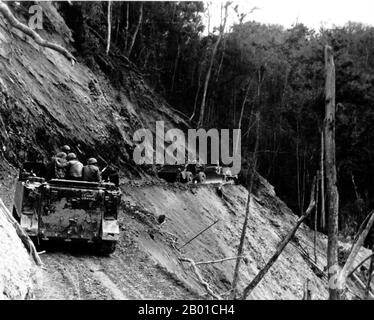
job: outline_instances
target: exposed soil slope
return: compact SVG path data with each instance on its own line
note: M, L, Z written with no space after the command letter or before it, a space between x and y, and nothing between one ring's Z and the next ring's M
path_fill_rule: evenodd
M143 249L170 272L191 285L202 294L206 293L198 282L188 263L179 261L179 257L186 257L196 262L218 260L230 257L235 257L244 215L245 202L247 197L247 192L242 186L226 185L225 192L227 201L218 197L214 186L207 186L182 189L166 187L162 188L151 186L144 188L126 188L124 198L134 205L139 204L147 212L166 215L166 222L160 227L161 233L150 229L140 233L137 238ZM256 197L251 206L251 211L245 244L246 261L242 263L239 289L243 289L243 285L248 283L266 263L281 240L295 223L297 218L275 194L271 186L262 179ZM315 299L326 298L326 283L316 275L295 246L290 244L274 266L249 298L256 299L302 299L303 287L307 279L311 280L311 289ZM209 282L214 292L223 296L230 288L235 260L213 264L203 265L199 267L205 280ZM309 228L303 226L297 234L297 238L307 251L312 244ZM200 231L219 219L217 224L179 251L174 248L179 247ZM171 245L170 233L178 237L177 242ZM325 263L324 253L319 255L320 266ZM135 218L140 215L141 210L135 210ZM322 241L318 247L323 253ZM128 225L134 224L130 219Z
M36 269L26 250L12 225L7 220L1 208L0 209L0 300L9 299L29 299L33 297L33 289Z
M131 163L133 142L132 137L134 131L139 128L147 128L155 130L155 120L164 120L166 127L187 127L186 122L168 107L164 100L158 96L147 86L139 73L122 57L113 56L105 57L98 56L91 63L91 69L79 61L74 66L61 54L39 46L32 40L11 27L1 17L0 25L0 154L13 164L19 164L26 156L46 160L64 143L70 144L82 159L99 155L100 161L113 161L126 167L127 175L138 172ZM45 17L44 29L39 32L44 38L62 45L73 51L71 44L71 33L54 6L49 3L41 3ZM122 80L117 82L105 76L101 69L110 66ZM19 13L18 18L25 22L23 15Z
M113 161L122 167L124 175L138 178L145 175L131 161L133 147L132 134L139 127L154 129L155 120L164 120L167 127L187 128L189 124L148 87L137 70L122 57L96 56L89 69L78 56L78 63L72 66L66 58L57 53L39 46L19 32L11 29L0 18L0 194L10 209L16 166L25 160L27 154L46 161L61 144L69 143L82 159L99 155L100 161ZM100 257L86 248L69 245L49 244L41 256L46 268L40 271L35 296L39 299L178 299L209 298L188 263L179 260L183 257L198 261L208 261L235 256L242 223L247 192L242 186L225 185L225 199L219 197L214 186L187 186L164 184L144 184L144 180L122 185L123 193L122 209L120 215L121 235L117 250L109 257ZM298 219L275 194L273 188L261 177L256 184L245 246L246 259L241 268L239 290L243 288L265 264L283 237ZM303 225L273 267L252 294L250 299L301 299L305 283L309 280L313 299L327 298L327 283L309 263L305 252L312 256L313 233ZM234 264L233 260L220 263L199 266L202 275L215 293L223 297L230 287ZM43 37L61 44L72 50L70 31L54 7L49 3L42 3L46 19L46 28L40 32ZM6 296L25 298L28 291L28 264L22 260L25 254L9 232L5 240L9 245L0 249L12 246L20 252L17 263L24 267L11 285L19 286L19 292L8 289ZM318 266L322 271L325 265L326 238L318 235ZM218 219L217 224L180 250L178 248L203 229ZM105 67L117 70L118 84L104 75ZM13 269L13 261L0 268L0 276L9 279L8 270ZM160 225L156 218L166 215L166 221ZM23 13L18 12L19 18L24 21ZM0 251L0 257L10 255Z

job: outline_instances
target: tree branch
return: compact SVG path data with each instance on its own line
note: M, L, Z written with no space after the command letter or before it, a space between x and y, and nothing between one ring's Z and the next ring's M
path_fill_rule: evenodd
M315 190L316 178L314 178L311 190L310 203L305 213L298 220L296 224L286 237L281 243L276 251L265 266L249 284L243 291L242 300L246 299L247 297L262 279L266 274L271 267L275 262L286 246L293 237L298 229L302 223L310 214L315 206Z
M353 246L350 254L342 270L340 271L337 283L338 288L341 293L343 292L346 286L346 282L347 278L350 273L350 269L352 269L352 266L370 230L374 223L374 209L369 215L370 217L365 228L362 230Z
M351 277L354 272L360 267L368 260L373 257L374 257L374 253L370 255L361 261L353 270L349 272L348 276L347 276L348 278Z
M210 261L205 261L194 263L197 265L195 266L201 265L212 264L219 263L232 260L235 260L239 258L240 259L245 259L244 255L239 257L233 257L216 260Z
M192 259L184 258L180 258L180 261L189 262L193 268L194 271L199 281L205 288L208 293L213 297L218 300L222 300L222 297L221 297L213 292L210 287L208 283L203 279L195 263Z
M15 28L19 30L34 39L35 42L41 46L49 48L62 54L71 61L74 66L76 59L68 50L57 44L47 41L40 37L40 35L30 28L17 20L7 5L0 0L0 12L9 23Z

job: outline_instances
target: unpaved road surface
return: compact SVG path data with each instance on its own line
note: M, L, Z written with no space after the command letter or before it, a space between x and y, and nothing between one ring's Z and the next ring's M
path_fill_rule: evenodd
M44 248L46 252L41 257L45 266L39 275L38 288L35 294L35 299L68 299L81 300L102 299L106 300L141 299L189 299L198 298L177 282L145 253L140 250L136 242L131 240L126 232L122 231L120 241L115 252L108 257L98 256L91 248L82 246L77 247L72 244L50 244Z

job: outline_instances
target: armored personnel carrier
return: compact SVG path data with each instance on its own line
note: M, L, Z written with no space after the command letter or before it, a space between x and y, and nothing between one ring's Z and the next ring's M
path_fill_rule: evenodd
M120 190L116 184L111 182L100 183L70 180L54 179L46 180L46 166L42 163L27 162L21 167L16 186L13 209L13 215L30 237L39 240L49 240L58 239L66 241L81 241L95 244L101 254L108 254L113 253L119 236L118 211L121 194Z
M203 167L195 164L187 164L185 165L165 165L160 168L157 173L159 178L161 178L169 182L178 182L190 184L188 183L204 183L206 179L205 174L203 171Z

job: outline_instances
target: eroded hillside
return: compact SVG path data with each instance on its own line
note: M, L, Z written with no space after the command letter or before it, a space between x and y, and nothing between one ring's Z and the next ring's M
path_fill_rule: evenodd
M156 95L147 85L140 74L125 57L113 54L109 56L95 56L96 60L91 61L90 68L79 61L74 65L59 53L39 46L32 40L0 19L0 128L1 155L13 164L18 164L27 157L46 160L64 143L70 144L82 159L99 154L99 160L119 164L127 168L126 173L138 174L131 162L133 144L132 140L133 132L140 127L155 130L155 120L163 120L166 127L187 127L185 121L168 107L163 99ZM49 3L42 3L45 20L45 29L39 32L46 39L64 46L73 52L71 33L54 6ZM105 76L102 69L112 68L120 79L114 81ZM23 15L18 13L19 20L25 22Z
M148 86L141 75L126 58L116 55L97 55L88 67L79 56L75 65L56 52L40 47L29 38L10 27L1 18L0 26L0 136L2 163L0 192L10 209L16 167L28 156L46 161L62 144L70 144L82 159L98 154L101 162L114 161L122 170L123 176L138 178L143 174L132 161L132 133L138 128L154 128L155 120L164 120L167 127L187 128L189 124ZM248 193L243 186L229 185L224 187L225 198L218 197L215 186L187 186L139 181L130 183L124 178L122 185L123 197L120 215L121 235L117 250L109 257L99 257L85 248L77 248L71 245L45 247L41 256L46 268L40 271L34 298L43 299L177 299L210 298L201 284L185 258L200 262L235 257ZM249 298L256 299L302 299L304 286L309 279L313 299L327 298L327 282L321 271L325 267L326 238L318 236L317 269L312 267L306 256L312 256L313 232L303 225L295 237ZM243 288L265 264L281 240L295 223L297 218L276 195L272 187L260 177L255 189L245 244L245 258L241 267L239 290ZM225 298L232 281L234 260L198 266L202 275L216 295ZM74 53L70 31L54 6L49 3L42 3L47 27L39 33L45 38L63 45ZM182 249L183 244L211 223L218 220L215 225ZM116 70L117 80L108 79L105 68ZM165 214L165 222L160 225L156 218ZM25 21L23 13L18 11L19 20Z

